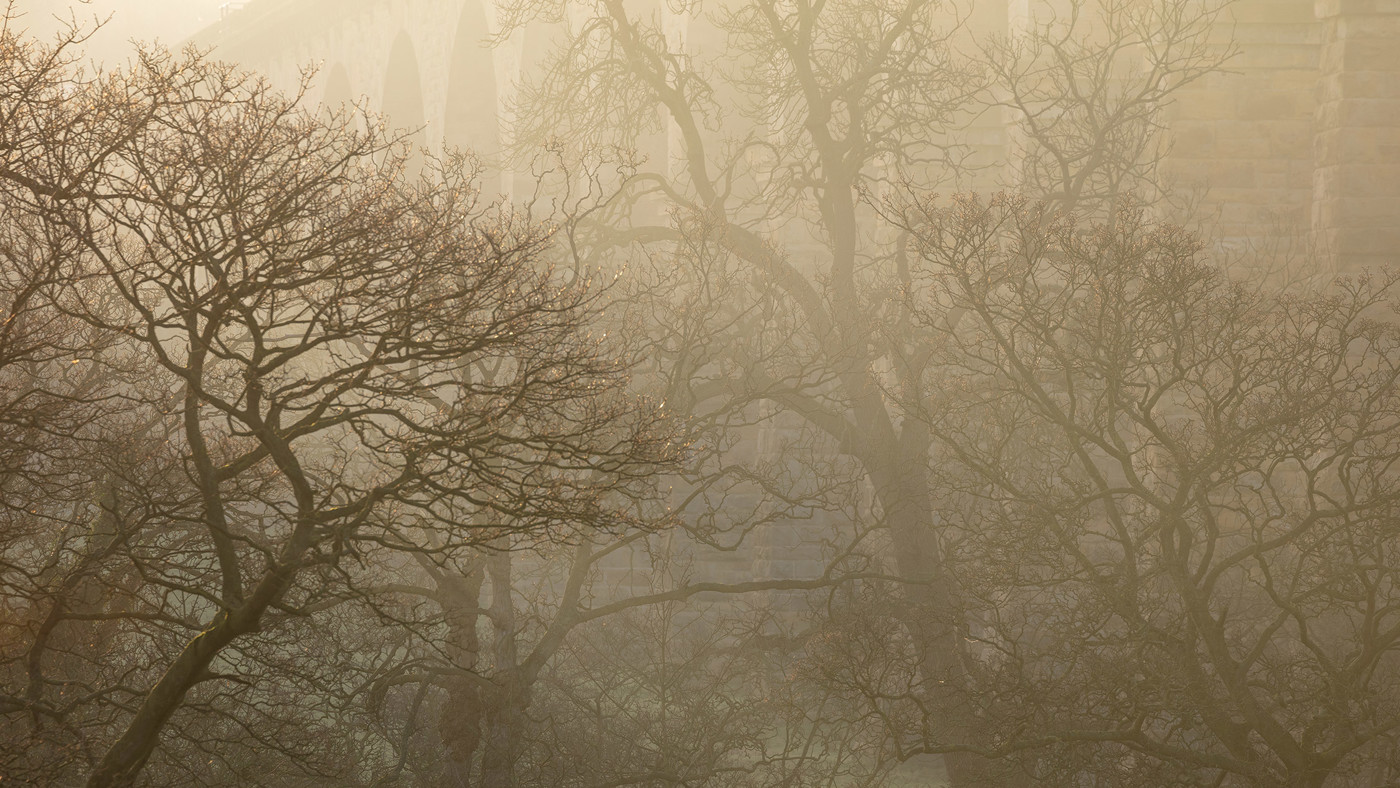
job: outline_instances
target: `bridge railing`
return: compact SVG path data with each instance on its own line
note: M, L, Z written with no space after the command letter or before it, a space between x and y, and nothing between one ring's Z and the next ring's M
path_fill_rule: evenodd
M248 4L247 0L240 0L222 3L220 6L220 20L226 20L233 14L244 9Z

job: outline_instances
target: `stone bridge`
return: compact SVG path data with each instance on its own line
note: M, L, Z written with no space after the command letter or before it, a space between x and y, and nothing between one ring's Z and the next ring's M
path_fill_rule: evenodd
M1400 0L1235 0L1227 23L1242 52L1229 69L1191 86L1172 110L1171 121L1176 141L1168 166L1178 185L1206 187L1203 211L1214 218L1210 234L1231 250L1302 240L1307 254L1335 272L1395 263L1400 245ZM499 150L508 131L509 99L522 68L539 62L548 45L548 30L531 28L486 47L501 26L494 0L254 0L229 4L221 22L198 35L195 42L215 48L217 55L266 72L280 85L294 85L301 69L319 67L312 96L333 104L363 96L398 125L424 129L422 141L435 150L444 142L490 154ZM1013 31L1036 5L1063 0L975 0L971 25L985 31ZM495 185L509 195L512 177L506 172ZM677 35L685 36L682 20L675 19ZM666 18L665 0L654 0Z
M522 33L490 47L487 40L499 29L493 0L257 0L226 6L221 22L196 36L195 43L215 48L216 55L263 71L279 86L292 88L306 69L316 68L311 97L330 105L367 99L370 107L387 115L397 126L422 129L420 142L437 151L445 144L492 154L500 149L509 93L517 79L526 37Z
M1226 252L1267 257L1293 253L1306 273L1354 271L1364 266L1395 265L1400 247L1400 0L1235 0L1230 30L1221 30L1219 44L1233 37L1242 51L1229 70L1187 87L1169 115L1176 144L1166 165L1180 187L1208 186L1198 213L1214 224L1208 230ZM420 142L435 150L446 144L471 148L490 156L508 141L511 96L523 70L539 62L549 45L548 29L532 28L485 46L501 27L493 0L255 0L228 10L223 21L195 38L220 56L266 72L276 84L292 88L308 65L318 68L310 97L332 104L363 98L399 126L424 129ZM808 538L815 525L767 525L750 540L751 550L709 556L698 569L708 580L744 580L756 577L805 577L821 567L819 538ZM985 32L1014 31L1035 4L1063 0L976 0L971 24ZM974 130L978 145L1004 149L1009 129L994 115ZM605 584L619 589L636 580L630 556L620 553L605 570ZM506 171L489 177L485 190L512 193L512 174ZM775 610L799 610L801 604L780 595L768 600ZM686 37L682 21L673 18L668 34ZM752 450L764 454L765 428Z

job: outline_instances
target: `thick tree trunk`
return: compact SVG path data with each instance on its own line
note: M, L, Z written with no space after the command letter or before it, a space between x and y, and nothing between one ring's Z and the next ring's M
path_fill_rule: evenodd
M830 351L852 401L855 423L866 438L856 453L871 477L894 543L897 573L906 581L905 591L909 606L904 619L919 652L922 677L929 687L938 744L976 747L985 741L976 701L970 690L962 637L965 612L954 584L945 567L935 521L929 467L932 442L925 427L910 419L897 428L890 415L889 405L871 372L873 362L862 354L872 341L861 319L853 276L858 222L847 190L833 190L837 198L824 205L825 222L832 235L833 277L851 307L836 314L840 343ZM1025 782L1012 780L1000 764L971 752L953 752L943 758L952 788L1009 788Z
M300 528L293 535L280 563L263 576L242 604L231 610L219 613L211 625L187 644L147 695L120 738L106 751L86 783L87 788L122 788L133 785L156 746L165 725L182 704L186 693L208 675L208 667L218 654L238 637L257 630L265 611L282 596L295 574L297 559L306 551L310 528Z
M511 554L505 550L488 558L488 570L492 586L491 616L494 627L494 658L496 665L494 680L497 685L487 711L482 759L481 788L512 788L514 781L514 767L519 757L525 708L528 703L528 689L521 673L516 641Z
M986 734L977 699L970 686L962 633L965 612L959 594L945 568L932 505L928 467L929 440L907 428L897 445L888 447L883 462L870 464L878 470L871 475L893 538L897 573L907 581L905 622L918 649L923 678L931 692L931 708L939 717L932 729L936 745L976 747L985 743ZM991 788L1020 785L1005 765L971 752L954 752L943 756L952 788Z
M447 754L439 783L442 788L470 788L473 760L480 746L483 720L483 700L481 690L473 676L461 675L448 680L447 700L439 716L438 733ZM459 670L470 672L478 669L480 645L477 629L484 573L479 566L462 576L444 579L439 588L451 639L448 645L455 665Z
M514 770L521 753L524 726L527 721L525 713L528 699L513 671L511 675L497 679L502 685L486 721L482 761L481 788L514 788Z
M146 697L121 737L107 751L87 781L87 788L122 788L133 785L158 742L160 733L169 719L180 706L187 692L201 680L215 656L242 632L232 616L221 615L214 625L189 642Z
M1294 772L1290 775L1288 783L1289 788L1322 788L1326 785L1332 770L1328 768L1316 768Z

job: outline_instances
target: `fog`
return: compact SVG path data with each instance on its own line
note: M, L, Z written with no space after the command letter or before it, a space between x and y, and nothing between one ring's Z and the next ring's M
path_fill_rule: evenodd
M191 36L221 19L221 7L235 5L223 0L92 0L84 4L71 0L19 0L14 5L21 16L19 24L39 36L48 36L75 19L87 26L102 20L102 25L83 47L85 56L94 61L115 66L128 60L134 51L134 42L154 42L177 49Z
M0 61L0 787L809 788L1380 788L1400 783L1400 6L1325 0L262 0L247 2L24 2L10 7Z

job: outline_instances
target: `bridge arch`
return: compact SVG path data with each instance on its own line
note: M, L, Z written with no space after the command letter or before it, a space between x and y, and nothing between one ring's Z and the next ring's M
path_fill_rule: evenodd
M478 0L466 0L453 39L447 78L447 95L443 134L445 146L469 150L481 157L488 167L481 184L484 199L491 200L501 191L501 138L498 81L493 53L485 41L490 32L484 8Z
M418 60L413 43L407 32L400 32L392 44L385 72L383 92L380 108L390 127L412 131L412 141L420 147L426 143L424 100L422 82Z
M331 110L337 110L343 105L353 102L354 97L347 69L343 63L336 63L327 73L325 87L321 104Z

